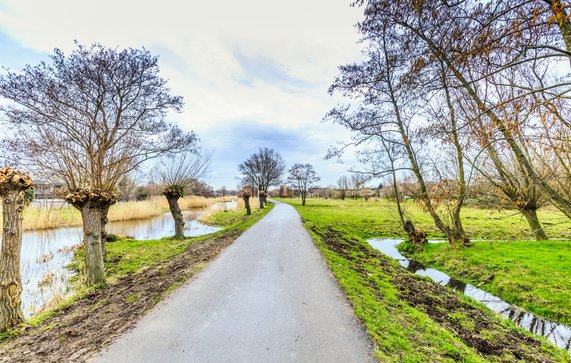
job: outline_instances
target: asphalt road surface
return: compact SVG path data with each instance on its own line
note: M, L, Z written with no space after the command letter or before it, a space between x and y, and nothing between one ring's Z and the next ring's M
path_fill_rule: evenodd
M200 273L170 295L141 320L133 330L120 338L97 358L95 362L244 362L253 363L284 362L375 362L371 343L329 270L294 208L286 204L276 203L274 210L243 234Z

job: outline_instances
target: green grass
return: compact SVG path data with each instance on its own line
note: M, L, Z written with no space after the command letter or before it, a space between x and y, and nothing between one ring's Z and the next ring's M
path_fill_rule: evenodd
M376 201L353 200L313 199L307 199L307 208L308 218L319 216L325 222L335 223L351 229L367 238L378 237L404 237L405 235L400 226L395 203L386 200ZM517 211L511 210L497 211L472 207L465 207L462 212L463 224L470 238L475 239L514 239L518 240L533 239L526 222ZM544 225L548 236L553 237L571 239L571 224L566 216L557 211L543 209L538 212L541 221ZM407 215L414 223L417 228L426 232L429 238L443 239L444 235L439 231L428 213L422 211L414 202L410 200L403 204ZM295 199L284 199L280 201L299 203Z
M484 284L481 288L507 301L546 318L567 324L571 324L571 241L565 241L510 241L508 242L476 242L473 247L462 249L456 249L444 243L426 245L425 251L413 254L415 258L421 262L441 270L456 278L475 285L490 275L494 274L492 281Z
M373 252L365 239L383 236L402 236L390 203L347 200L343 201L335 200L309 199L305 207L300 206L300 201L284 199L283 201L294 206L302 216L306 227L312 234L317 245L352 305L357 316L363 323L376 348L375 356L382 362L482 362L489 361L458 337L455 331L433 321L427 313L410 305L401 298L401 291L396 287L395 274L410 274L393 261ZM493 322L494 330L478 330L473 328L479 323L462 311L451 311L447 318L465 329L473 330L473 336L493 342L511 331L523 332L512 323L501 318L471 299L458 296L459 301L478 309ZM472 219L467 228L480 237L491 235L490 228L484 227L489 212L477 210L478 219ZM411 205L408 211L416 214L416 222L433 237L440 237L422 212ZM541 339L543 352L556 361L567 361L569 356ZM501 236L510 233L503 220L491 218L494 232ZM339 251L331 245L331 234L348 249ZM504 356L493 360L509 362L520 360L509 352ZM526 350L525 344L521 343L520 349ZM433 296L437 301L441 296Z
M205 218L201 219L201 222L211 225L223 227L227 227L234 226L242 230L249 228L251 224L247 224L241 223L246 220L250 220L245 216L245 210L230 210L228 211L215 213ZM273 204L270 204L263 209L252 208L252 214L250 219L258 220L257 218L266 214L273 208Z
M211 237L217 234L225 233L229 231L244 231L270 211L274 207L271 205L262 210L257 210L250 216L246 216L244 211L238 211L218 212L210 216L208 220L203 222L219 226L224 227L221 231L209 235L182 239L170 238L166 238L155 240L139 240L122 239L107 244L106 270L107 276L113 279L122 277L126 275L167 260L181 253L190 245L197 242Z

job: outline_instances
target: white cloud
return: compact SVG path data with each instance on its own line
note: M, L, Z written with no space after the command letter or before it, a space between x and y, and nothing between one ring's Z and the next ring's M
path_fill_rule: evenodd
M227 145L219 144L215 135L234 128L236 120L251 121L258 125L278 128L293 133L308 132L314 147L301 146L283 157L292 162L310 160L326 173L337 174L348 168L322 159L329 145L340 139L347 139L347 133L336 127L321 124L321 118L337 102L325 93L337 72L337 66L355 60L359 55L355 26L361 10L350 7L350 0L303 0L279 1L257 0L229 1L189 1L179 0L147 1L101 0L96 2L65 0L38 1L4 0L0 14L0 29L18 41L24 47L49 53L56 47L68 52L74 48L74 38L84 44L99 42L107 46L132 47L144 46L161 57L161 74L168 79L173 92L184 96L186 104L184 113L176 116L187 128L195 130L209 148L227 152ZM224 171L229 174L226 182L222 176L213 181L214 186L231 185L236 169ZM253 63L247 70L236 56L237 50ZM249 155L221 155L224 160L239 161ZM302 80L304 85L298 87L287 85L287 79ZM256 75L256 64L267 66L264 74ZM324 178L323 184L332 184L334 180ZM274 77L267 73L276 70Z

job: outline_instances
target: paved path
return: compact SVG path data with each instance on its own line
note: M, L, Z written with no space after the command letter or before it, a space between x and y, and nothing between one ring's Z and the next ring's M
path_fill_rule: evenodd
M142 319L133 331L123 336L98 358L96 362L241 362L256 363L285 362L344 362L374 362L370 342L308 233L303 227L299 216L293 207L277 202L274 210L247 231L199 274L177 290Z

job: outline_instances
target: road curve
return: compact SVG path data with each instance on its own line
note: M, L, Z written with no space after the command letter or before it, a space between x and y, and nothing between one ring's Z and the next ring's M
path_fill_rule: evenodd
M372 346L361 324L357 321L351 308L293 207L277 202L273 211L244 233L201 272L169 296L140 321L133 330L120 338L98 357L94 362L246 362L250 363L287 362L374 362Z

